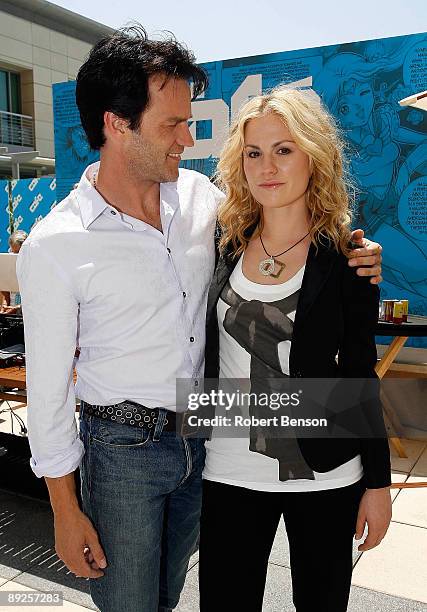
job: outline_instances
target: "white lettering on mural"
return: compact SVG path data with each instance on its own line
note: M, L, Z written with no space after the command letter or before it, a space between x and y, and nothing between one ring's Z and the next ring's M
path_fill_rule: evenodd
M14 224L14 231L16 231L19 227L23 220L23 219L22 215L21 215L16 218L15 217Z
M247 76L231 97L231 110L223 99L205 100L201 96L192 103L192 116L193 122L190 127L190 132L195 142L194 146L186 149L182 155L182 160L205 159L212 157L218 157L229 128L231 120L233 120L240 107L249 99L262 93L262 74L256 74ZM212 121L212 131L211 138L196 140L196 125L197 121ZM310 88L312 84L312 76L286 84L289 87ZM307 91L318 100L321 100L314 90L310 89Z
M13 210L15 210L22 200L22 196L23 195L19 194L13 198L13 200L12 204Z
M262 93L262 77L261 73L256 75L248 75L232 96L231 99L231 121L233 121L240 107L248 100L253 97Z
M32 212L33 213L37 208L40 203L43 199L43 195L40 193L35 196L35 197L29 208L30 212Z
M31 182L28 186L29 191L33 191L37 185L40 179L36 178L31 181Z
M189 129L195 143L193 147L187 148L182 155L182 159L206 159L211 156L218 157L224 137L224 126L228 126L229 116L229 107L222 99L215 100L197 100L192 103L192 114L193 122ZM212 134L211 138L199 140L196 139L196 121L212 120Z

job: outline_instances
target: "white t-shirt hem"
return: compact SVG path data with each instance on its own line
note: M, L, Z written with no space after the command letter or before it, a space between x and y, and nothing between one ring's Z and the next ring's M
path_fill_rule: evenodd
M311 492L329 490L349 486L359 481L363 476L363 470L351 477L346 477L333 479L312 481L310 480L288 481L288 483L277 483L279 484L239 481L218 477L212 478L207 475L203 475L204 480L220 483L262 492Z

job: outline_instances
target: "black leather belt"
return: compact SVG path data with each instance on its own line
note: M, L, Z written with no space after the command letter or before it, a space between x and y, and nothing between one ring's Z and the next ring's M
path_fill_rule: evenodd
M83 401L80 401L84 411L88 415L126 425L154 430L159 418L159 408L150 408L140 404L130 401L125 401L118 404L106 406L96 405L91 405ZM168 411L164 422L163 431L177 431L177 426L176 413L172 411Z

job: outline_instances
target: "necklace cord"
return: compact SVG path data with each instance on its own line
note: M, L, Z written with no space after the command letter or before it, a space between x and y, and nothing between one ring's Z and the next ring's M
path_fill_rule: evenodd
M305 235L299 240L290 247L281 253L277 255L273 255L268 253L263 242L261 234L260 235L260 240L263 248L267 256L273 259L279 257L292 249L296 246L301 242L309 235L310 231Z

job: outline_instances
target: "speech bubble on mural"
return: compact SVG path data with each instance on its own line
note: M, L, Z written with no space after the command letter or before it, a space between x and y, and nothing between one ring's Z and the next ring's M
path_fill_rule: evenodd
M405 85L414 93L420 92L427 89L427 40L416 43L408 52L405 58L403 66L403 77Z
M398 216L399 222L404 231L412 237L418 240L427 241L427 177L419 177L410 183L401 196L398 206Z

